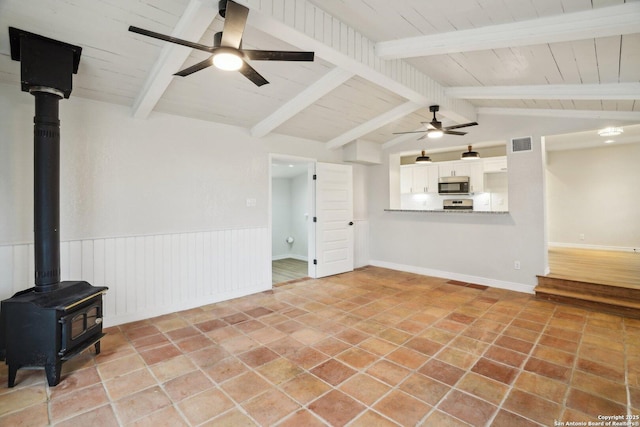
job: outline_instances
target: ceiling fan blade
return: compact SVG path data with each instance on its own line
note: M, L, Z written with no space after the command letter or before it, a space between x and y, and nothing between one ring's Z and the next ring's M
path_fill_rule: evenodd
M433 122L422 122L420 123L427 127L428 131L430 129L438 129L431 123Z
M294 51L280 51L258 50L243 50L242 51L247 58L253 60L263 60L286 61L314 61L314 52Z
M400 132L396 132L392 133L395 135L408 134L418 133L427 132L427 130L421 130L417 131L412 131Z
M175 73L174 75L184 77L194 73L208 67L212 65L212 57L208 58L187 68Z
M242 67L238 71L250 80L257 86L261 86L269 83L267 80L248 64L249 63L244 62Z
M447 130L443 130L444 135L445 134L452 135L456 135L461 136L466 135L466 132L462 132Z
M242 38L248 15L249 9L244 6L238 4L231 0L227 0L225 19L222 34L221 46L230 47L235 49L239 49L241 44Z
M130 26L128 30L132 32L165 41L181 45L195 49L205 51L211 53L215 48L192 42L173 37L140 28L134 26Z
M442 129L447 130L456 129L466 127L478 125L478 123L476 122L471 122L469 123L461 124L450 126L448 126Z

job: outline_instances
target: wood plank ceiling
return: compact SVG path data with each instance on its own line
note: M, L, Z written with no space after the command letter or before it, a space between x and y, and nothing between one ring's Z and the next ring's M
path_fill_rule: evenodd
M317 53L314 63L259 62L253 64L271 83L258 89L238 73L227 73L211 67L185 78L171 76L175 71L203 60L207 54L128 32L127 27L132 25L210 45L215 32L220 31L224 22L217 14L216 0L65 0L1 0L0 5L0 81L19 87L19 63L10 60L7 28L11 26L84 47L79 73L74 78L74 95L132 107L132 115L143 118L156 111L241 126L259 138L273 132L326 142L333 149L360 138L388 145L394 138L393 132L412 129L431 118L427 105L440 104L444 125L476 120L479 114L532 114L551 117L608 117L617 122L640 123L640 0L457 0L453 2L441 0L236 0L251 9L242 46L255 49L312 50Z

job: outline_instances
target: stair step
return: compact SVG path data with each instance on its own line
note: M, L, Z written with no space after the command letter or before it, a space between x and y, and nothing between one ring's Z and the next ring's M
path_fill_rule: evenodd
M606 296L590 294L580 291L564 289L559 289L556 287L550 287L543 285L538 285L535 289L536 297L541 299L573 305L622 316L633 318L640 319L640 302L624 298L618 298L614 296Z
M619 299L615 298L590 295L579 292L563 290L541 286L537 286L535 289L536 294L557 295L561 296L606 304L631 308L640 310L640 303L633 301Z
M640 304L640 289L631 287L616 286L579 281L570 279L545 276L538 276L538 287L543 287L547 289L567 291L581 295L613 299L623 301L631 301Z

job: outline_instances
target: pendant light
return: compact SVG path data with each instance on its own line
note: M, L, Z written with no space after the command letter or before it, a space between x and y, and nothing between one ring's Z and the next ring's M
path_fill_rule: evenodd
M421 155L416 158L415 163L417 164L421 164L432 163L430 157L426 156L426 154L424 150L422 150Z
M472 151L472 147L470 144L468 147L468 151L462 153L461 158L463 160L473 160L480 159L480 156L478 152L474 151Z

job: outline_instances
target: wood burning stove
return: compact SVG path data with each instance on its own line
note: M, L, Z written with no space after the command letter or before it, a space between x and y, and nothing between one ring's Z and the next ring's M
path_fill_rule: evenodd
M57 385L60 379L62 363L70 359L93 344L97 355L100 351L99 340L105 335L102 331L102 293L107 288L97 288L84 281L65 281L54 291L38 292L33 288L17 293L11 298L2 302L2 322L4 326L4 335L7 344L5 358L9 368L8 385L13 387L18 369L24 367L44 367L49 385Z
M60 138L58 112L58 100L70 97L72 74L77 72L82 48L9 27L12 60L21 61L22 90L30 92L35 97L34 140L34 218L35 286L15 294L12 298L2 301L0 307L0 360L5 360L9 368L8 387L14 387L17 370L23 367L44 367L49 385L54 386L59 383L62 363L93 345L97 354L100 350L100 339L105 335L102 331L103 295L108 288L93 286L83 281L60 281L59 192Z

